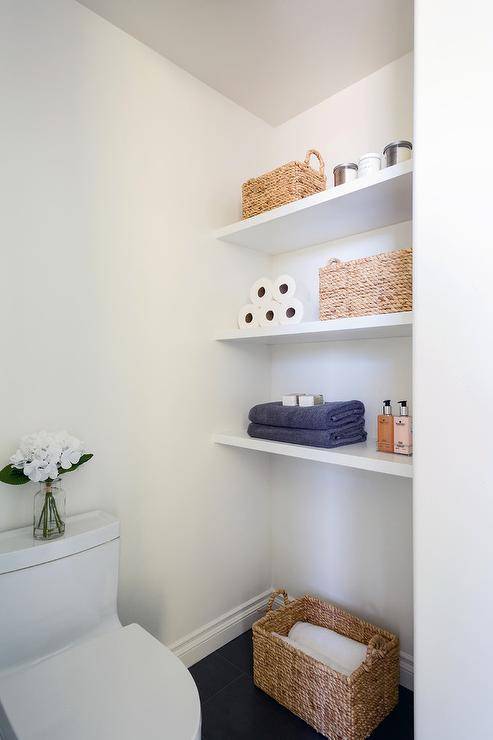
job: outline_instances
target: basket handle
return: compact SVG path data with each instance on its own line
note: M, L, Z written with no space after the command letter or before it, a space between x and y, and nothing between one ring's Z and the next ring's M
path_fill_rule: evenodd
M323 177L325 177L325 164L323 159L319 151L314 149L311 149L307 151L305 159L305 164L309 166L310 157L313 155L318 159L319 163L319 174Z
M370 640L368 644L367 655L362 665L365 670L369 671L376 660L385 657L392 644L392 641L388 640L384 635L377 633Z
M282 595L284 602L284 606L287 606L289 602L288 595L285 589L280 589L273 591L269 599L267 606L267 612L271 611L275 600L277 596Z

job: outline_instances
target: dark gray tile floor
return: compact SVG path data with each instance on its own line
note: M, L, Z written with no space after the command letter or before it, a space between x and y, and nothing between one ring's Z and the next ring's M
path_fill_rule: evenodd
M254 686L252 675L252 634L250 630L193 666L190 671L198 687L202 705L202 740L321 740L322 736ZM413 694L402 687L399 705L371 736L371 740L413 740Z

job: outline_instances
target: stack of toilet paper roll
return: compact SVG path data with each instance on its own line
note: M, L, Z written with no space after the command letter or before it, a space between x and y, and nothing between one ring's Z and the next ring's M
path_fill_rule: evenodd
M303 303L295 297L296 283L293 277L285 274L274 280L266 278L260 278L252 286L250 290L250 303L241 308L238 317L238 324L241 329L281 325L296 324L302 320L303 314Z

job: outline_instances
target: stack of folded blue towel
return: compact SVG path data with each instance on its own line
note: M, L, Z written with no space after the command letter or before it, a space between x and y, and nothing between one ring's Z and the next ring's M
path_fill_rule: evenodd
M365 408L363 403L357 400L328 402L310 407L292 406L283 406L281 402L262 403L250 409L248 434L252 437L275 441L318 447L331 448L362 442L368 437L364 427L364 418Z

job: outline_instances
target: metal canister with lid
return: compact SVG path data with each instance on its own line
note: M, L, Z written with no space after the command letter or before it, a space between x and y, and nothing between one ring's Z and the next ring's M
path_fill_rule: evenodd
M344 163L336 165L333 170L334 180L334 187L351 181L356 179L358 175L358 164L349 162L351 163Z
M405 140L396 140L386 145L383 151L386 163L386 167L392 166L396 164L410 159L412 155L412 143Z

